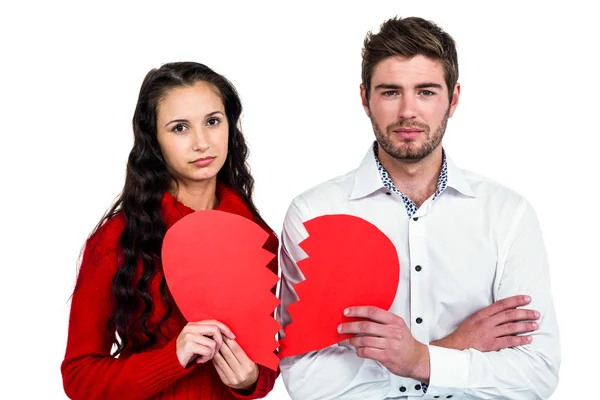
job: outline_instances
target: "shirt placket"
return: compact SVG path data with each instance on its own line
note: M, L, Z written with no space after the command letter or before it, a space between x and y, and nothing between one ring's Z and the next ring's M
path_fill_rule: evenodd
M430 269L426 241L427 237L426 228L427 215L433 201L430 197L408 220L409 261L408 265L401 265L401 268L410 268L410 320L405 321L415 340L428 345L431 320L431 310L427 287L429 281ZM413 379L390 374L390 390L387 397L392 398L400 396L415 397L423 397L423 384Z

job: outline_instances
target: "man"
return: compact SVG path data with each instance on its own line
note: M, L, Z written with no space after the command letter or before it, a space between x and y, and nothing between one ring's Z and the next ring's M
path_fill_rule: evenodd
M372 124L376 140L357 169L320 185L298 196L290 206L284 223L280 261L282 270L280 322L284 326L291 322L285 307L298 300L293 287L304 278L296 263L307 256L297 245L309 235L301 223L324 214L348 214L360 217L376 225L396 246L401 267L400 283L391 309L387 311L367 305L349 308L346 315L364 320L340 325L339 332L355 335L349 340L322 350L281 360L281 372L288 391L293 399L386 399L411 397L477 399L546 399L552 394L557 384L560 359L558 328L551 295L546 253L535 212L526 200L512 191L485 178L457 167L443 149L442 140L448 119L452 116L459 102L458 65L454 39L433 23L415 17L385 21L378 34L368 34L364 42L361 93L364 109Z

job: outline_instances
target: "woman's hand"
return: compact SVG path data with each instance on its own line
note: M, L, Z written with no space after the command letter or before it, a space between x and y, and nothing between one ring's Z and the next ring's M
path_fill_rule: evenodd
M197 363L204 363L212 359L216 353L220 350L223 345L223 335L233 340L235 337L229 328L220 322L215 320L206 320L198 322L190 322L185 326L177 338L176 343L176 352L180 363L185 369L193 360Z
M224 338L224 342L219 351L213 355L213 363L223 383L232 388L242 390L251 390L257 381L259 374L259 369L257 364L250 360L243 350L235 340Z

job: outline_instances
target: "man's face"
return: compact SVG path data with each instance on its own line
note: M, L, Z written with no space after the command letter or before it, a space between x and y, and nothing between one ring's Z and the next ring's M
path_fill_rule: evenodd
M445 82L443 69L440 63L421 55L409 59L398 56L386 58L375 66L371 80L370 98L366 100L365 89L361 84L361 95L364 108L372 123L375 135L380 147L393 158L403 161L414 162L421 160L430 154L440 145L445 131L448 118L452 116L458 103L460 88L458 82L454 89L452 104L449 100L448 89Z

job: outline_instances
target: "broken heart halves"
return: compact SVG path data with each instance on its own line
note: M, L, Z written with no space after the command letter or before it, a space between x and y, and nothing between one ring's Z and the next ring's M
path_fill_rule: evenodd
M395 296L399 279L399 263L395 247L379 229L363 219L347 215L325 215L303 223L310 236L299 245L309 256L297 263L306 279L293 287L300 300L287 306L292 322L284 328L285 337L278 343L274 338L280 327L271 314L279 302L271 291L278 281L278 277L265 266L276 256L263 248L269 234L251 220L238 215L215 210L195 212L181 219L168 230L163 241L162 262L166 281L176 304L188 321L219 320L233 331L240 346L254 362L276 370L280 358L318 350L342 341L351 336L337 333L337 325L350 319L343 316L345 307L356 305L370 305L389 310ZM278 356L273 352L281 345Z
M308 256L297 263L306 280L297 283L294 288L299 300L287 306L292 322L284 328L285 337L280 340L280 358L301 354L322 349L350 338L352 335L338 333L337 328L339 324L353 320L343 315L344 309L351 306L373 306L389 310L395 297L398 288L400 269L396 248L387 236L372 224L358 217L338 214L321 216L304 223L309 235L300 245Z

